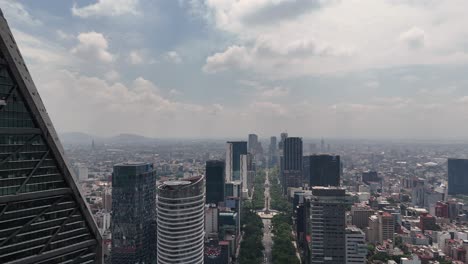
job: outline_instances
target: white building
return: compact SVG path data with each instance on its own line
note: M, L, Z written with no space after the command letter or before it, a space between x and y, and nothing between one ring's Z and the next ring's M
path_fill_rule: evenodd
M89 171L87 166L84 164L80 163L76 163L74 167L75 169L76 176L78 181L84 181L88 180L88 175Z
M411 258L407 258L405 257L401 258L401 264L421 264L421 261L417 255L413 254Z
M218 209L215 205L205 205L205 236L208 238L216 238L218 235Z
M162 264L184 263L203 264L204 260L204 253L205 223L204 219L205 211L205 180L203 176L200 177L194 177L181 180L171 181L167 181L158 186L157 211L157 232L158 236L157 243L157 263Z
M360 229L354 226L350 226L346 228L345 241L346 239L346 264L362 264L366 263L367 248L365 240L365 236L364 232Z

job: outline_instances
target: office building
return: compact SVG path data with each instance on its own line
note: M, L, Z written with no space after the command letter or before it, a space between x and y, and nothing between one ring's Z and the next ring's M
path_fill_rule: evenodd
M214 160L210 160L206 162L206 204L213 204L218 205L218 203L224 201L225 193L225 165L224 161Z
M202 264L204 260L204 235L205 221L204 217L205 211L205 178L202 176L181 179L180 180L166 181L158 187L157 210L158 214L157 221L157 232L158 236L157 249L157 264L176 264L180 263L193 264Z
M360 229L355 226L350 226L346 228L345 240L346 248L346 260L345 264L366 264L366 256L368 252L367 245L365 241L365 233Z
M244 198L248 198L248 197L252 191L255 174L255 169L254 156L250 153L249 153L245 155L241 155L241 170L242 192L242 197Z
M76 185L71 167L64 155L64 150L13 36L0 9L0 160L0 263L72 263L102 263L101 235L81 193Z
M395 221L394 216L387 212L379 212L378 215L379 235L379 241L380 243L386 240L394 240L395 226Z
M79 163L75 164L74 163L75 174L78 181L84 181L88 180L88 176L89 172L88 168L85 164Z
M380 228L379 225L379 219L377 215L371 215L368 220L368 227L364 230L366 230L366 238L367 242L372 243L380 243L381 241L379 237Z
M155 263L156 243L156 208L155 204L156 198L156 179L153 164L138 162L128 162L114 165L114 171L112 179L112 203L113 207L112 216L112 241L111 260L112 264L139 263Z
M340 175L341 173L340 156L326 155L313 155L305 157L308 161L304 169L305 175L309 177L309 182L310 186L340 186Z
M249 134L248 137L248 152L249 152L255 155L257 153L258 145L259 147L258 135L254 134Z
M375 213L375 211L371 208L369 206L353 205L351 208L351 210L352 224L359 228L363 230L369 225L369 217Z
M377 172L375 171L367 171L362 173L362 182L364 182L366 184L370 184L370 182L379 182L382 180L379 177Z
M284 140L283 153L283 186L285 193L288 187L302 187L302 171L303 151L302 138L296 137L288 137Z
M225 169L226 177L226 182L237 181L241 180L241 170L240 165L241 161L241 155L247 155L247 142L243 141L237 141L235 142L227 142L226 149L226 165Z
M270 139L269 152L269 164L271 168L277 164L277 138L274 136L273 135Z
M218 236L218 207L212 204L206 204L205 207L205 234L206 238L217 238Z
M455 195L459 194L468 195L468 159L457 159L450 158L448 161L448 195Z
M345 239L346 219L346 207L351 204L350 197L345 194L345 190L337 187L313 187L310 202L310 236L313 238L311 242L311 263L341 264L345 263L346 255Z

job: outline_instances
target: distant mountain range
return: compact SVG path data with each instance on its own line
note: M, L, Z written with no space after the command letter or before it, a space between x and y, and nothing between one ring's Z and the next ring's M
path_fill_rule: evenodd
M131 143L135 144L142 143L148 143L157 141L156 139L134 134L127 134L123 133L115 136L109 137L103 137L91 135L86 133L78 132L67 132L59 134L61 141L65 144L76 144L83 145L87 144L91 145L93 141L97 144L110 143L108 144L115 143L123 143L121 144Z

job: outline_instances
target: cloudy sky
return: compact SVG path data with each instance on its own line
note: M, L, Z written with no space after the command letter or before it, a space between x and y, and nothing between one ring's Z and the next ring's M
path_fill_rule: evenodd
M134 133L156 137L237 137L252 132L265 136L276 135L285 130L292 135L307 137L388 138L468 138L468 0L217 0L76 0L20 1L0 0L0 5L11 27L57 130L63 132L83 132L104 136L122 133Z

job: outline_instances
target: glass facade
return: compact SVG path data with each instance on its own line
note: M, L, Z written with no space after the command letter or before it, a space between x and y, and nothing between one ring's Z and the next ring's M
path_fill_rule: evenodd
M144 163L122 163L114 166L114 173L112 179L112 204L113 206L111 230L112 228L112 246L111 259L113 264L138 263L156 263L156 199L156 178L152 164Z
M224 201L225 182L224 169L225 165L223 161L211 160L212 161L207 161L206 166L206 204L214 204L218 205L218 203Z
M448 195L455 195L459 194L468 195L468 159L456 159L450 158L452 159L448 159Z
M62 155L63 151L35 87L4 18L0 17L0 167L0 263L101 263L100 236L93 220L78 190Z

